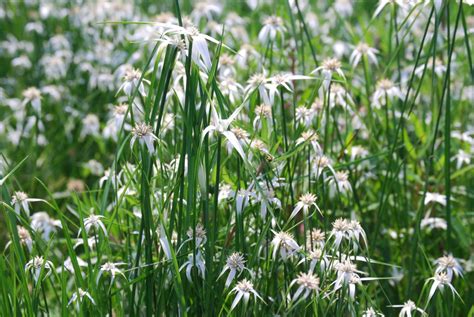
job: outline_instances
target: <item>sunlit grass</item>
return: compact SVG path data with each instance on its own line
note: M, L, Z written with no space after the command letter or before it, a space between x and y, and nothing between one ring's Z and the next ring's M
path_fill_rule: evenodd
M176 0L168 3L124 2L72 4L52 1L38 4L9 1L0 7L0 141L1 228L6 232L2 239L0 299L1 315L162 316L271 316L275 315L344 316L416 315L461 316L472 314L473 292L472 274L473 184L473 126L472 7L465 1L432 1L408 3L401 1L359 2L337 0L328 2L293 1L183 2Z

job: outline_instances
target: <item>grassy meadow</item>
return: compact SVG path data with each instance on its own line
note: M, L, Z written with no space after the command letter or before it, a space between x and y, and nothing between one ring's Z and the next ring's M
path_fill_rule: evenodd
M0 316L443 316L474 316L474 47L474 4L472 0L388 0L372 1L250 0L206 1L1 0L0 13Z

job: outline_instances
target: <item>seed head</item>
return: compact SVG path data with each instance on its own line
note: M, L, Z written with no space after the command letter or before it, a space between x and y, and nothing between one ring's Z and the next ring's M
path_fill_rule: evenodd
M330 70L328 71L336 72L341 66L341 62L336 58L331 58L323 61L322 65L323 69Z
M308 258L312 260L320 260L323 254L323 251L321 249L317 248L318 249L311 250L309 254Z
M300 273L297 278L296 281L297 284L309 290L315 290L319 289L320 279L311 273Z
M366 53L369 49L370 48L366 43L362 42L357 45L356 50L357 50L362 53Z
M12 204L19 203L21 203L27 200L28 199L28 195L24 192L20 191L18 191L14 193L12 197Z
M206 239L206 231L202 225L201 224L197 224L195 228L195 230L196 238L201 239ZM194 231L193 228L189 228L187 232L188 237L191 239L192 239L194 235Z
M152 134L153 133L153 129L151 126L144 123L137 123L133 129L132 127L132 132L136 137L141 138Z
M125 115L126 112L128 108L128 105L124 104L120 104L114 107L114 114L117 115Z
M357 267L348 260L346 260L342 262L338 262L335 266L336 270L342 273L349 274L351 274L355 272Z
M244 280L238 282L236 286L236 289L241 292L249 293L253 291L254 290L253 283L246 279L242 279Z
M131 82L135 80L139 80L141 78L142 74L138 69L130 69L126 71L124 75L124 80L127 82Z
M346 171L337 171L335 174L336 180L339 182L346 182L348 179L348 172Z
M245 261L243 255L237 252L233 253L227 258L227 265L230 269L234 269L240 271L244 269Z
M237 138L237 139L242 140L247 140L249 136L248 132L243 129L238 127L233 127L235 128L231 128L231 132L233 132Z
M317 198L317 196L313 194L309 193L307 193L300 196L299 201L308 206L314 204Z
M309 130L311 131L306 131L302 132L301 137L306 141L318 141L319 137L319 135L313 131Z
M387 91L393 88L394 86L393 82L387 79L381 79L377 84L378 89L380 89L384 91Z
M23 91L23 93L22 93L24 98L29 100L38 99L36 98L41 98L41 94L40 90L39 90L35 87L30 87Z
M283 19L277 16L270 16L266 18L265 19L263 23L266 25L269 25L277 27L283 25Z
M247 83L251 86L254 87L256 87L264 83L266 79L266 77L264 74L258 73L253 75L248 79Z
M315 244L323 243L325 240L325 233L323 232L319 229L314 229L309 233L308 234L308 240L312 241Z
M345 232L350 230L350 224L347 220L342 218L338 218L332 223L334 231Z
M438 259L438 265L444 268L453 268L457 266L457 262L452 255L447 255Z
M255 109L255 113L257 116L269 118L271 115L271 106L263 104L261 105L256 107Z

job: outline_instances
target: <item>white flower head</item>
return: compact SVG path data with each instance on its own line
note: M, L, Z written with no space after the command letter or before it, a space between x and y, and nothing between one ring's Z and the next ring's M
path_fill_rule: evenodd
M442 205L442 206L446 206L447 201L446 200L446 195L443 195L438 193L426 192L425 198L424 200L424 204L427 205L432 202L438 203Z
M333 244L335 248L335 249L339 249L339 247L343 239L349 240L350 238L350 224L346 219L338 218L332 224L333 228L329 237L330 238L334 237L334 241Z
M241 214L247 205L249 204L250 198L255 198L255 193L251 190L241 189L237 191L236 200L236 207L238 214Z
M265 45L270 41L274 41L277 35L279 34L283 37L286 30L283 19L277 16L268 16L263 22L263 26L258 35L258 38L261 43Z
M390 100L395 99L393 98L403 99L403 95L401 90L391 80L387 79L382 79L377 82L376 89L372 97L372 103L375 108L379 108L383 105L387 106L386 103L387 99Z
M111 278L111 283L112 285L117 275L123 277L126 281L126 277L124 273L118 267L126 264L122 262L115 263L111 262L107 262L101 266L99 273L97 277L97 284L104 273L110 274Z
M100 123L99 119L97 115L92 113L88 113L82 120L82 127L80 135L81 140L87 136L99 136L100 134Z
M191 226L187 231L187 233L188 239L182 243L193 240L194 237L196 241L196 248L198 248L206 243L207 240L206 231L202 224L198 223L194 229Z
M29 213L28 197L26 193L19 191L13 194L11 202L14 206L16 213L19 214L20 212L20 208L23 208L28 215Z
M216 109L215 106L211 106L211 124L203 130L202 139L209 133L214 132L218 133L224 136L227 140L238 153L245 162L246 160L246 156L243 149L241 144L232 130L228 130L231 124L235 119L240 112L244 105L240 105L227 119L221 119L221 118Z
M321 72L323 81L323 87L327 90L331 82L333 74L338 74L341 78L345 80L345 77L343 72L341 68L341 62L336 58L331 58L323 61L321 66L318 67L310 73L312 74L316 73Z
M230 184L222 183L219 186L218 200L219 202L226 201L234 197L234 190L233 190L231 185Z
M28 103L30 103L32 107L37 114L41 114L41 101L42 97L41 95L41 91L35 87L30 87L23 91L23 97L24 97L23 101L23 105L25 105Z
M274 104L275 97L278 93L278 88L280 87L285 90L291 93L293 92L293 81L300 80L309 80L314 79L314 77L302 75L293 74L289 73L279 73L269 78L265 79L264 87L269 91L268 95L270 104Z
M296 121L300 124L304 125L308 128L311 124L313 120L316 113L313 108L308 108L304 106L299 106L298 108L297 106L295 113Z
M361 285L361 279L357 274L353 274L350 279L349 284L348 290L349 296L352 300L354 300L356 295L356 287L357 285Z
M383 317L384 315L382 313L378 312L372 307L369 307L363 312L362 317L376 317L380 316Z
M23 209L28 216L29 216L30 212L29 203L32 202L46 202L42 199L34 198L29 198L27 194L26 193L21 191L17 191L12 195L11 199L11 203L14 207L16 213L19 215L22 209Z
M277 209L275 208L281 209L281 201L275 196L275 192L271 189L266 187L261 184L261 186L265 188L264 189L257 191L257 192L254 198L254 202L256 202L260 203L260 215L262 219L266 219L266 216L269 208ZM267 155L267 152L262 153Z
M196 27L192 26L186 29L188 36L192 41L192 60L198 65L205 70L210 71L212 64L210 56L209 49L207 43L208 37L202 33L201 34Z
M377 17L387 5L396 5L401 6L399 7L403 9L407 8L407 3L410 1L402 0L379 0L379 3L374 13L374 17Z
M238 51L235 57L235 61L240 68L246 68L250 60L258 60L260 57L260 55L256 49L252 46L248 44L243 44Z
M453 272L455 276L462 276L463 274L463 270L458 260L451 255L445 255L435 260L436 268L435 272L438 273L444 272L446 273L449 280L450 281L451 281L453 277Z
M198 24L202 18L206 18L209 22L214 20L214 16L216 16L220 15L223 9L222 5L218 2L211 1L207 0L203 1L200 1L196 2L192 12L191 14L191 18L193 18L194 23Z
M311 193L308 193L301 195L291 215L290 214L290 219L294 218L302 209L304 215L307 215L310 208L313 206L322 214L322 213L319 207L317 206L316 202L317 196Z
M333 245L336 250L338 249L343 240L346 240L352 243L353 248L356 252L362 240L366 246L367 242L366 234L364 230L358 221L354 220L349 221L345 219L339 218L332 223L333 228L329 237L334 239Z
M297 244L292 235L286 232L279 232L277 233L273 231L275 235L272 241L273 249L273 258L276 259L276 254L279 250L281 258L285 261L289 258L293 256L294 254L300 250L300 246Z
M312 163L313 168L313 172L317 175L315 176L319 178L322 174L325 169L328 168L335 174L335 172L331 164L331 160L326 156L322 155L317 155L314 159Z
M51 261L43 260L45 259L41 256L35 256L33 259L26 263L25 267L25 271L30 272L33 274L35 282L37 283L40 277L41 273L43 269L47 271L43 277L44 279L48 277L52 272L54 268L54 266Z
M80 288L78 288L77 292L74 292L70 299L68 303L68 307L69 306L73 303L74 303L78 301L81 303L82 303L83 299L86 298L94 305L96 305L96 304L90 293Z
M399 317L411 317L413 311L417 311L421 313L423 316L427 316L427 313L422 309L416 306L416 305L413 301L409 300L402 305L393 305L390 307L401 308L402 308L399 314Z
M123 124L125 130L125 128L129 129L126 124L124 126L124 122L126 118L125 117L127 114L128 109L128 105L123 103L122 103L118 105L116 105L113 109L113 119L115 130L119 132L122 127Z
M453 159L451 160L456 160L456 168L459 169L464 165L468 165L471 164L471 154L462 150L463 149L459 149L457 154L451 158Z
M337 262L334 267L337 272L337 276L335 281L334 284L334 289L336 290L340 288L344 285L348 285L350 283L354 276L358 277L357 272L361 272L356 269L356 265L351 262L350 260L346 259L341 262Z
M265 105L271 105L270 97L269 96L266 89L265 83L269 81L269 80L266 75L265 71L262 73L257 73L252 75L247 81L247 85L244 90L244 91L246 95L247 96L257 90L260 96L260 97Z
M334 10L343 17L348 17L352 15L353 13L353 8L354 4L352 0L336 0L334 3Z
M421 220L420 227L422 228L426 228L429 230L437 229L446 230L447 228L447 222L445 219L437 217L426 217Z
M369 155L369 151L362 146L357 145L353 145L348 152L350 153L352 161L357 159L358 158L363 158L368 156Z
M292 301L295 302L299 299L303 300L307 298L310 294L314 293L318 294L319 290L320 279L311 272L307 273L299 273L296 279L295 279L290 283L290 287L297 283L298 287L292 298Z
M352 106L356 104L355 103L350 94L343 86L337 83L332 83L331 88L329 100L329 106L332 110L335 106L340 106L342 107L350 113L352 113Z
M63 270L64 269L69 272L69 273L74 274L75 271L74 266L70 257L68 257L64 262L62 267L60 267L56 270L59 272L62 272ZM88 266L87 262L78 257L76 259L79 268Z
M239 127L232 127L230 130L236 137L242 147L248 145L249 139L249 133L245 130ZM228 139L227 141L227 150L229 155L232 153L233 145Z
M107 237L107 230L101 219L105 217L101 215L90 214L88 218L84 218L84 229L88 235L92 228L93 229L98 230L100 229ZM78 236L80 236L82 227L78 232Z
M21 226L17 226L17 230L19 239L21 245L26 246L29 251L31 252L33 244L33 241L31 237L30 232L26 228ZM12 243L12 241L10 241L6 244L5 249L9 247Z
M366 234L359 221L355 220L351 220L349 223L349 230L348 235L349 233L349 239L352 241L354 250L357 251L361 241L361 237L365 245L367 246L367 239Z
M144 83L150 84L150 81L143 78L140 82L142 74L139 70L131 68L126 70L123 78L123 82L118 91L118 92L123 91L127 96L131 97L134 93L134 92L138 87L138 91L142 96L146 96Z
M227 259L226 264L223 269L219 276L219 277L223 275L226 271L229 271L229 273L225 283L225 287L227 288L232 282L236 275L243 271L245 268L245 260L242 254L238 252L233 252Z
M339 192L342 194L352 192L352 188L351 184L349 180L349 175L347 171L336 171L333 176L329 177L329 184L331 188L331 192L333 196L335 192Z
M133 129L132 127L132 136L130 144L132 148L136 140L138 140L141 146L146 145L147 149L150 154L153 154L155 150L154 147L154 141L158 140L158 138L154 135L153 130L153 128L145 123L137 123Z
M321 146L319 142L319 135L314 131L312 130L302 131L301 137L299 137L296 141L296 145L303 144L301 143L307 142L311 145L314 151L317 155L321 155L323 151Z
M254 109L255 114L255 118L253 122L253 126L255 130L259 131L261 129L263 120L265 119L269 126L271 126L271 120L272 110L270 105L262 104L258 106Z
M313 272L317 265L319 264L320 271L325 271L327 267L328 268L330 263L328 258L324 253L323 249L319 248L317 248L309 251L307 258L309 262L309 272ZM306 259L302 259L299 263L303 263Z
M366 43L362 42L355 47L353 52L350 57L350 62L354 68L358 65L363 56L367 56L369 62L370 62L376 65L378 64L376 53L380 52L376 49L371 47Z
M263 301L263 300L260 296L255 290L252 283L246 279L242 279L244 280L239 281L236 286L232 289L232 292L236 293L236 297L235 297L230 310L232 311L243 298L244 303L247 304L251 295L253 295L255 300L258 298L259 299Z
M180 49L184 56L189 54L189 47L191 47L191 58L195 64L196 64L203 70L207 72L211 70L212 64L208 46L208 42L216 44L220 44L220 41L206 34L200 32L197 27L186 20L183 27L174 24L166 23L154 23L165 28L164 33L174 35L172 36L163 36L156 40L163 42L163 46L172 45ZM186 42L183 42L180 38L181 36L185 36ZM213 21L209 21L217 27L220 27ZM226 49L229 46L222 44Z
M442 77L447 70L447 69L446 65L444 65L442 60L436 57L434 58L435 59L431 58L428 60L428 65L433 65L433 61L434 63L434 67L433 71L438 77ZM414 71L417 76L420 77L423 75L425 69L425 65L420 65ZM431 0L426 0L429 1Z
M452 292L453 296L456 295L460 298L460 296L454 287L451 283L451 279L450 278L446 272L436 272L434 277L429 278L428 281L432 281L433 282L429 292L428 298L428 302L429 302L437 290L438 290L443 293L445 286L449 287Z
M204 279L205 277L205 261L202 255L200 250L198 250L195 256L191 252L188 256L188 260L180 267L180 271L184 268L186 268L186 276L189 282L192 283L191 271L193 267L196 267L199 276Z
M91 250L95 248L97 243L97 238L94 236L87 238L84 242L84 239L80 238L79 237L73 247L75 249L80 246L85 244L83 243L86 243L89 249L91 249Z
M31 218L31 227L35 230L41 232L44 240L49 240L51 232L56 232L58 228L62 228L61 221L52 218L45 212L38 212L33 214L30 218Z
M312 231L307 233L307 248L310 249L316 249L318 248L323 249L325 244L325 233L319 229L315 228L311 230Z

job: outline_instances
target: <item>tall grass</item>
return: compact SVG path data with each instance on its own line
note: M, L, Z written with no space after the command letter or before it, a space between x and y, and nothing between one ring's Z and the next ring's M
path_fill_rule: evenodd
M0 262L0 315L103 316L260 316L273 315L352 316L399 315L462 316L471 314L474 299L472 277L473 136L472 117L473 86L471 6L455 0L412 4L356 2L263 1L254 7L253 1L220 3L177 1L160 4L146 2L65 4L59 1L35 4L8 1L0 8L0 83L0 152L1 221L4 232ZM375 49L376 64L367 49Z

